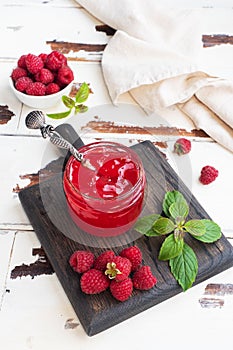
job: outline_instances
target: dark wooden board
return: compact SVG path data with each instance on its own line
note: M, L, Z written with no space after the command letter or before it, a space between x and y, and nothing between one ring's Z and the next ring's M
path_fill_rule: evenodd
M108 290L98 295L86 295L80 291L79 280L79 275L72 270L68 262L70 256L76 249L89 249L98 255L113 242L101 238L96 238L81 231L72 221L67 211L65 199L62 187L62 172L53 176L47 180L23 190L19 193L19 197L25 211L73 307L86 333L91 336L107 329L177 294L183 291L172 276L167 262L158 261L157 257L163 238L159 237L148 238L143 236L138 238L133 229L128 232L129 241L123 236L116 237L113 250L117 253L125 246L135 244L143 251L143 263L151 266L153 272L157 278L157 285L149 291L134 291L132 297L124 302L119 302L113 298ZM162 202L165 192L176 189L184 195L190 206L189 219L211 218L210 217L160 153L151 142L145 141L133 147L142 159L146 171L147 183L147 196L142 215L162 212ZM233 266L233 249L223 234L221 239L212 244L206 244L187 236L186 241L194 250L198 259L199 269L195 285Z

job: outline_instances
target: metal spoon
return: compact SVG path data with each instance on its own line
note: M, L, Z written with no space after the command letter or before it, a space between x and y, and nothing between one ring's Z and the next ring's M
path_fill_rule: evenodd
M82 153L78 152L76 148L59 134L53 127L52 125L49 125L45 123L45 116L43 112L41 111L31 111L27 116L25 120L25 123L28 129L40 129L43 138L45 138L49 137L51 142L52 143L56 146L60 148L68 150L82 165L91 170L96 171L95 167L91 164L89 159L84 159Z

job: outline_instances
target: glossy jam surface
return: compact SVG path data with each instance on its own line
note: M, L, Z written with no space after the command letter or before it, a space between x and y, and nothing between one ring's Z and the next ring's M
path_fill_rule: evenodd
M72 156L68 161L65 170L63 184L71 216L78 226L86 232L99 236L115 236L127 231L135 222L142 209L144 195L145 179L144 171L139 157L130 149L124 146L114 143L97 142L83 147L79 151L83 153L85 159L87 157L96 170L94 171L85 167Z

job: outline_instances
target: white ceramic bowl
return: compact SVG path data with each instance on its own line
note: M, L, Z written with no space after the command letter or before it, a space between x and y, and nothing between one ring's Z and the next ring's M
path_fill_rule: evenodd
M9 83L11 88L15 95L21 102L30 107L36 108L39 109L48 108L53 106L57 104L61 99L63 95L68 95L71 89L73 82L73 81L63 89L56 93L50 95L40 96L36 96L28 95L17 90L14 86L13 82L11 78L9 78Z

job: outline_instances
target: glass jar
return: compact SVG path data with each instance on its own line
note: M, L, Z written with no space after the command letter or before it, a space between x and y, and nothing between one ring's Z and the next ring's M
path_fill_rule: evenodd
M127 231L133 226L141 212L143 204L146 179L142 163L138 155L130 148L115 142L96 142L83 146L78 151L83 154L83 159L88 159L95 168L95 170L90 170L72 156L69 159L65 168L63 180L63 186L70 214L74 222L84 231L97 236L114 236L119 235Z

